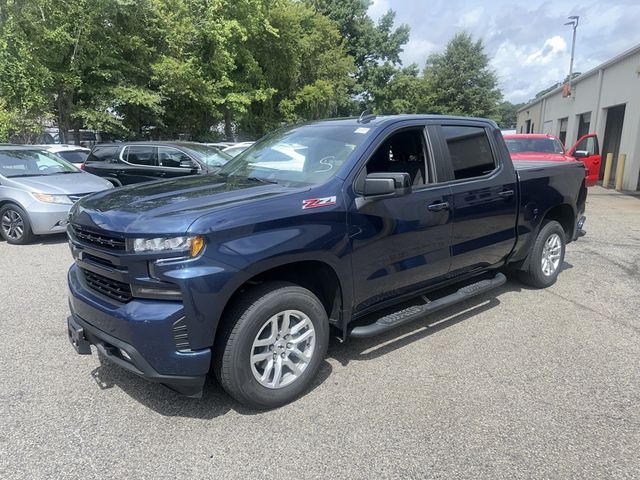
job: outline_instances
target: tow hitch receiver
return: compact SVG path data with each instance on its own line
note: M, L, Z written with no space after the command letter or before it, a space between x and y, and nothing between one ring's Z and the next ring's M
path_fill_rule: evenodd
M70 342L73 346L78 354L85 355L90 355L91 351L90 344L85 337L83 328L78 325L74 321L72 317L68 317L67 321L68 323L68 334Z

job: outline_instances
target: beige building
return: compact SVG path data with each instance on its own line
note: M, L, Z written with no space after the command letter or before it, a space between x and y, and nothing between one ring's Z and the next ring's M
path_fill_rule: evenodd
M518 111L517 120L517 133L548 133L559 137L569 149L582 134L595 132L598 136L600 150L603 155L601 167L601 179L604 171L604 160L607 153L614 153L614 164L612 177L614 177L618 155L622 153L627 155L623 176L623 189L629 191L640 191L640 44L572 80L572 97L563 97L563 89L560 87L533 101Z

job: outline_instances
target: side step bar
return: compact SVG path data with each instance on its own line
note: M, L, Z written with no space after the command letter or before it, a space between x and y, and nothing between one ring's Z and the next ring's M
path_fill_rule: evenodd
M350 337L361 338L372 337L413 321L422 317L496 288L506 283L506 279L505 275L501 273L497 273L493 279L486 279L465 286L457 290L456 292L423 305L412 306L399 311L388 314L380 318L374 323L353 328L350 333Z

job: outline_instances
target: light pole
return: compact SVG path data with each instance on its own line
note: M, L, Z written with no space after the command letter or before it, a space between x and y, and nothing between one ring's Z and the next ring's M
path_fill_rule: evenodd
M572 44L571 53L570 66L568 82L568 96L573 97L571 88L573 71L574 56L575 52L576 32L578 26L579 20L579 16L570 16L567 18L571 21L565 23L565 25L568 25L572 26L573 30Z

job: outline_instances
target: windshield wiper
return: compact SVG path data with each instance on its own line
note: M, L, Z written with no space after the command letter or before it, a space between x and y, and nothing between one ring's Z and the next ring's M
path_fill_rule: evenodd
M274 184L278 184L278 182L274 180L272 180L251 176L253 177L247 177L246 176L247 180L256 181L263 183Z
M44 176L43 174L35 173L31 173L29 174L21 174L11 175L7 175L7 178L12 178L29 177L40 176Z

